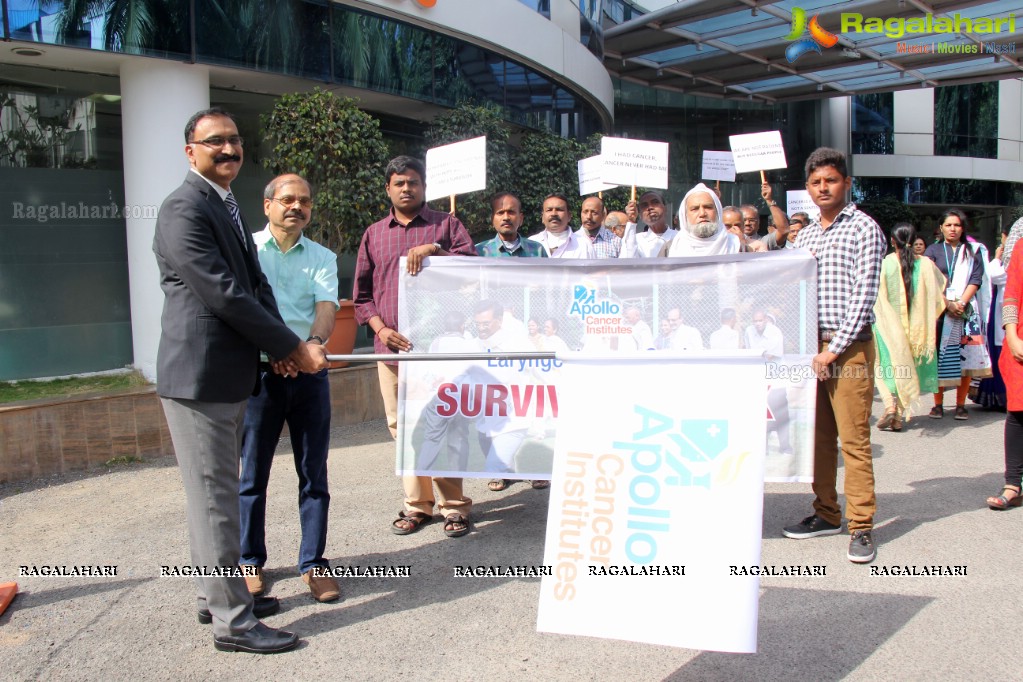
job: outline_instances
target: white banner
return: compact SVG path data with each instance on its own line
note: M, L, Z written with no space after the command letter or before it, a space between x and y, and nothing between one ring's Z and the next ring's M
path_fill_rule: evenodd
M482 136L460 142L429 149L426 153L426 200L430 201L436 199L486 189L486 137Z
M788 167L780 131L769 131L765 132L730 136L729 140L734 162L735 172L740 173Z
M728 151L714 151L704 150L703 154L702 171L701 178L705 180L714 180L730 182L735 182L735 167L732 153Z
M805 212L812 218L818 215L820 210L813 202L807 190L790 190L786 192L786 212L790 217L797 212Z
M756 651L759 577L739 568L760 564L763 491L764 433L762 418L764 365L750 354L742 360L636 361L629 366L629 381L607 381L607 360L565 362L561 412L543 563L552 566L552 576L542 578L537 626L540 631L610 638L698 649L747 653Z
M537 259L430 258L418 276L408 276L402 268L399 283L399 331L412 341L414 353L549 351L558 354L555 360L428 361L399 364L399 426L396 471L434 476L546 479L551 476L560 411L565 405L562 360L573 355L608 358L600 370L601 380L614 389L632 383L635 362L654 356L665 368L694 353L716 358L745 348L770 357L763 374L769 386L759 396L766 433L768 481L812 480L814 410L816 382L809 369L816 343L816 260L798 249L768 253L667 260L653 265L648 261L568 261ZM617 414L615 402L593 406L599 416ZM727 385L735 394L761 391L760 386ZM686 381L685 390L702 395L710 388Z
M582 196L612 189L617 186L603 182L602 177L604 166L602 157L598 155L579 160L577 164L579 180L579 194Z
M603 182L617 185L647 187L668 189L668 167L669 143L625 138L603 137L601 141L601 155L604 167L602 175Z

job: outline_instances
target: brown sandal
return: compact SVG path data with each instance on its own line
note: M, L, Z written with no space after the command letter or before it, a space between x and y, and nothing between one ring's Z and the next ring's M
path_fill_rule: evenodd
M391 531L397 535L408 535L416 532L423 526L433 521L433 516L420 512L411 512L399 511L399 518L392 522ZM408 526L402 527L397 524L404 522Z
M487 486L490 491L499 492L507 489L514 482L507 479L493 479L488 482Z
M1023 496L1020 487L1005 485L1002 490L1000 495L987 498L987 505L994 510L1005 510L1011 507L1019 507L1023 506ZM1011 491L1016 494L1010 499L1005 496L1006 491Z
M468 518L457 512L446 517L444 521L444 532L447 537L460 537L469 533L471 529ZM455 528L456 524L462 526L461 528Z
M550 480L532 480L530 482L531 488L537 490L548 489L550 486Z

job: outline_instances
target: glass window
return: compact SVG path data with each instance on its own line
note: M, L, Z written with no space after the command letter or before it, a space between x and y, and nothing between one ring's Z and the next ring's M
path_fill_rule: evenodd
M155 215L156 207L124 207L119 96L67 88L70 79L91 80L104 88L115 88L117 79L56 73L48 70L17 67L4 73L17 79L17 83L0 79L0 204L6 218L0 222L0 348L0 381L120 368L132 362L125 210Z
M893 92L855 95L852 100L852 154L894 154L893 104L894 100Z
M132 12L125 12L124 2L116 0L102 0L94 2L61 2L57 0L7 0L7 18L12 39L16 39L118 52L175 58L188 58L189 52L189 0L169 0L162 2L132 2Z
M329 40L329 16L326 4L307 0L284 0L271 3L244 2L240 3L196 2L196 54L200 62L238 66L323 80L330 79Z
M998 117L998 81L965 85L940 87L935 89L935 119L934 154L940 156L965 156L981 158L997 158Z

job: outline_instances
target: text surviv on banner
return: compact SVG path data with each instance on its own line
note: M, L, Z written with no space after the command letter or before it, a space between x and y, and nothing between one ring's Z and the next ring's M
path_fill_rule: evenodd
M542 578L537 626L540 631L611 638L697 649L747 653L756 652L759 576L735 577L729 566L760 564L763 493L765 381L763 359L751 353L724 361L694 357L667 364L651 358L630 363L630 380L614 384L614 418L606 411L594 420L592 398L609 394L604 365L597 359L574 360L565 365L559 430L543 563L552 566L552 576ZM682 618L665 618L662 614L690 614ZM702 390L681 390L693 384Z
M607 397L591 394L589 408L602 418L620 415L616 394L621 387L635 383L635 362L646 357L666 367L691 354L717 357L746 348L768 358L759 371L768 382L760 401L767 431L765 468L768 481L812 481L813 435L816 381L809 366L816 344L816 262L809 253L794 251L665 261L661 263L590 261L550 263L545 260L432 258L416 277L401 275L399 293L399 330L413 342L415 353L555 351L558 360L413 361L399 364L399 415L396 468L399 473L438 476L544 479L551 477L555 441L565 403L564 357L594 357L587 368L598 377ZM712 386L690 380L672 386L660 378L645 388L671 397L684 394L706 395ZM725 384L736 394L760 390L758 385ZM727 399L719 408L729 410Z
M579 181L579 193L581 196L600 192L614 188L617 186L603 182L602 178L604 166L602 157L599 155L582 159L577 162Z
M425 160L427 181L426 186L426 199L430 201L437 199L486 189L487 176L486 171L486 137L483 136L427 150Z
M625 138L603 137L601 141L601 152L600 156L603 160L603 169L602 178L603 182L615 185L668 189L668 164L669 148L668 143Z
M701 178L705 180L712 180L730 182L735 182L735 167L731 151L717 151L703 150L702 172Z
M735 172L742 173L763 170L767 170L787 167L785 152L781 137L780 131L769 131L765 132L729 136L729 140L734 162Z

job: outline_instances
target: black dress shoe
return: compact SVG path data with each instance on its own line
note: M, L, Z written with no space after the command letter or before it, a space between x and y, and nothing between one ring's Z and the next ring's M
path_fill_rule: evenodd
M271 628L262 623L257 623L253 628L246 632L235 635L214 636L214 645L216 649L223 651L237 651L264 654L284 652L293 648L298 644L298 638L296 634L282 630Z
M253 614L257 619L261 619L267 616L272 615L278 612L280 608L279 600L275 597L254 597L253 610ZM208 609L200 609L197 614L198 620L200 624L212 624L212 615Z

